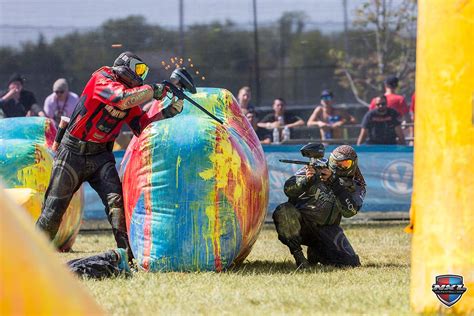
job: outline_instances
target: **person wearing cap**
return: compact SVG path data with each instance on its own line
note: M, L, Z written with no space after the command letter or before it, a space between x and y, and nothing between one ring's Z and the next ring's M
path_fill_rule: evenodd
M307 123L308 127L314 126L319 127L320 131L321 139L324 140L336 138L339 139L343 137L341 126L347 123L355 123L355 118L350 115L343 109L337 109L333 107L333 102L334 96L331 90L323 90L320 97L320 104L316 106Z
M36 223L37 228L46 233L50 239L54 239L73 194L79 189L83 182L88 181L91 186L99 195L104 205L118 248L126 249L129 261L133 256L130 248L126 226L121 182L115 166L116 162L112 150L114 142L125 122L137 137L152 122L173 117L182 111L183 101L172 98L170 105L153 115L143 112L140 107L154 98L161 101L169 91L163 84L143 84L148 72L148 65L132 52L124 52L118 56L112 67L105 66L94 72L85 87L66 128L59 127L55 142L58 147L49 185L46 192L41 214ZM180 87L179 81L171 79L172 83Z
M38 105L34 94L30 91L23 89L25 78L19 74L13 74L8 81L8 89L0 94L0 108L3 112L4 118L15 117L33 116L34 115L45 116L45 114Z
M58 126L62 115L63 116L69 117L71 116L79 98L78 95L73 92L69 91L68 81L64 78L59 78L54 82L53 87L53 93L46 98L44 102L44 111L46 116L54 120L57 126Z
M277 206L272 216L275 225L279 240L288 247L296 262L297 269L305 269L317 264L340 266L360 266L360 260L340 226L341 217L349 218L355 216L361 208L366 191L366 184L363 176L358 167L358 160L356 152L351 146L343 145L333 150L325 167L315 169L312 165L304 166L284 183L284 193L288 197L288 201ZM307 259L303 252L302 245L307 245Z
M390 108L395 109L399 115L400 121L411 122L411 119L409 113L409 108L406 102L404 97L402 95L396 94L396 90L398 86L399 82L398 77L394 76L388 76L384 81L384 87L385 91L384 93L386 97L387 101L387 107ZM376 98L373 98L370 103L369 110L373 110L377 108L376 102Z
M366 140L366 144L382 144L387 145L398 144L405 145L405 138L402 130L398 112L395 109L387 107L387 96L383 95L374 98L377 108L366 113L362 121L360 133L357 141L357 145L362 145Z

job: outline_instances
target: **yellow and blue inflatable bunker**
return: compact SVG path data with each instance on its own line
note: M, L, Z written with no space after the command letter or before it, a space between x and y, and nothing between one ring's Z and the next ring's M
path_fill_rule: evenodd
M147 127L138 138L132 140L122 162L124 197L127 223L132 250L140 266L146 271L220 271L243 261L250 251L260 231L266 214L268 201L268 171L262 147L253 129L241 112L237 102L228 90L213 88L200 88L192 98L224 122L220 124L185 100L183 112L174 118L156 122Z
M45 192L49 183L53 162L53 156L50 148L54 140L56 129L50 119L38 117L22 117L18 118L9 118L0 120L0 177L5 187L18 204L25 208L35 221L40 215ZM82 191L80 189L74 196L67 211L64 215L62 223L53 242L56 247L63 251L69 250L74 242L80 227L83 212Z

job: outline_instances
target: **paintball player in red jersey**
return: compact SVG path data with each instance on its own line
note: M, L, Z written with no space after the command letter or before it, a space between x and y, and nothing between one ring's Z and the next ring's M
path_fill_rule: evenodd
M149 67L137 56L130 52L124 52L118 56L112 67L103 67L94 72L85 87L66 128L59 128L56 140L56 148L53 144L53 150L57 150L50 181L45 197L42 212L36 224L39 229L46 232L51 240L55 237L64 214L74 193L79 189L83 182L88 181L91 186L99 195L104 205L118 248L126 249L130 261L132 257L126 229L121 183L115 165L115 160L112 150L114 141L119 134L123 124L127 123L135 135L139 135L147 125L155 121L173 117L182 111L183 101L173 98L171 104L153 116L150 116L139 107L153 99L160 100L169 92L162 84L143 84ZM173 82L178 88L180 83Z

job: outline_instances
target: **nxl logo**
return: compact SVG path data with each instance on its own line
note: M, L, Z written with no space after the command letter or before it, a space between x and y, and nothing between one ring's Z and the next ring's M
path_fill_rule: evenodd
M436 295L441 302L448 307L450 307L456 303L467 289L463 283L463 277L458 275L440 275L436 277L436 283L432 285L432 290Z

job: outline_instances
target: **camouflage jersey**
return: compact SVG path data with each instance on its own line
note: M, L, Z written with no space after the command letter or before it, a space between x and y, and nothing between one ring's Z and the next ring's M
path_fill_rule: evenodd
M339 224L342 216L347 217L352 217L360 210L366 192L365 183L357 180L344 178L345 182L337 178L330 183L321 181L317 175L308 180L305 175L306 167L297 171L297 173L285 182L284 191L289 198L289 202L293 204L309 220L319 225L328 225Z

